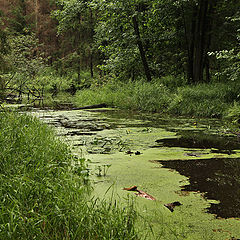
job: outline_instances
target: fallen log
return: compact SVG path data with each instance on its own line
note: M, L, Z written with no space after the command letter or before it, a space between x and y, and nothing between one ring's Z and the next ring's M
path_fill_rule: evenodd
M98 104L85 106L84 107L72 108L72 110L79 110L90 109L99 108L103 108L107 107L107 104L103 103L102 104Z
M129 191L133 191L137 193L134 193L138 196L142 197L149 200L156 200L154 197L147 193L141 190L137 189L137 186L133 186L128 188L123 188L123 190Z

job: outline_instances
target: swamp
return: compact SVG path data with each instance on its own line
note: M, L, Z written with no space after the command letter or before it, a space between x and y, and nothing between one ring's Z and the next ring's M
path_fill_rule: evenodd
M0 240L153 240L240 240L240 26L240 1L233 0L50 0L0 0Z
M93 194L106 199L117 199L122 202L130 197L135 198L137 210L141 216L136 225L146 239L237 239L240 235L239 229L240 205L239 195L240 177L240 140L238 135L221 127L221 121L213 119L164 118L158 114L129 114L128 112L115 109L93 109L91 110L54 111L38 111L32 113L47 123L56 127L58 135L64 138L72 147L74 154L84 156L88 162L88 173L94 184ZM153 202L146 196L142 197L131 191L124 191L123 188L128 188L135 186L154 198ZM182 205L174 207L172 213L165 205L179 201Z

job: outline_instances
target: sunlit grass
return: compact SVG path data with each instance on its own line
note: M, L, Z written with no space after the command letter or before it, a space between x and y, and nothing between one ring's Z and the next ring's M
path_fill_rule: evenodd
M184 115L202 117L222 117L225 113L229 107L231 107L232 103L239 98L239 87L234 83L213 83L211 84L202 84L182 87L178 88L168 110L171 113L179 115Z

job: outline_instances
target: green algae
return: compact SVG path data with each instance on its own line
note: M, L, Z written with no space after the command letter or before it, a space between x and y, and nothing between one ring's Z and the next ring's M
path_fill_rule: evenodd
M195 124L196 120L192 119L188 121L185 119L175 120L168 125L163 119L162 122L164 127L158 128L156 122L144 121L140 119L126 118L119 119L116 115L113 117L98 111L72 111L67 112L52 112L45 115L48 122L52 120L52 124L58 127L59 134L64 136L64 140L72 144L75 154L83 156L87 159L91 159L89 162L89 167L92 180L95 182L93 195L106 198L114 198L120 201L130 198L134 198L139 216L138 225L139 230L142 234L142 239L194 239L198 240L205 239L223 239L240 238L239 219L235 218L224 219L218 218L213 214L208 213L207 210L212 204L218 204L217 199L206 199L206 192L194 191L182 191L182 186L190 184L189 178L172 169L164 168L157 161L163 160L168 161L183 160L181 161L205 160L240 157L240 151L235 149L235 154L230 155L222 153L215 152L210 148L191 148L174 146L170 147L165 146L155 147L156 140L173 139L179 138L178 131L184 131L201 133L207 130L217 134L217 130L210 126L211 122L206 124L199 122ZM93 132L95 135L69 136L68 133L75 127L74 122L89 122L85 131ZM123 187L130 187L134 185L156 198L156 201L147 200L137 196L132 192L123 191ZM182 205L175 208L173 213L163 205L175 201L179 201ZM72 122L73 128L64 128L58 121L64 118ZM93 124L108 124L109 129L103 127L100 132L90 126L89 121ZM106 174L99 174L99 169L110 165ZM139 155L135 155L136 150L142 153ZM128 149L132 151L132 154L127 154ZM193 152L198 154L192 155L186 155ZM179 127L179 123L183 122L182 127Z
M240 233L238 229L239 221L235 220L216 220L214 215L206 213L206 208L210 207L210 203L217 203L213 200L208 200L204 198L203 193L197 192L190 192L186 195L181 195L177 192L182 190L180 186L189 183L187 178L179 174L175 171L170 171L167 169L159 168L158 164L153 164L146 160L142 161L136 156L125 156L118 154L113 155L103 159L104 163L110 162L114 162L109 170L108 176L102 181L95 185L95 194L104 197L112 197L112 192L105 193L114 183L114 194L120 199L127 198L128 195L133 196L135 194L123 191L122 188L137 185L138 188L154 196L157 200L153 201L143 199L136 197L137 204L139 213L147 223L151 225L154 235L149 235L147 239L157 239L155 235L162 234L162 239L189 239L221 239L230 237L225 234L215 233L214 229L224 228L233 233L233 236L239 236ZM176 201L180 201L183 205L179 207L172 213L164 206L164 204ZM140 229L142 229L142 222L139 222ZM94 156L94 158L100 159L100 156ZM201 238L204 230L204 238ZM221 235L218 238L214 235Z

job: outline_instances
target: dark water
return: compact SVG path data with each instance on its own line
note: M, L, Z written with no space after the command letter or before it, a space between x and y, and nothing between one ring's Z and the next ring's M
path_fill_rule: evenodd
M240 138L237 136L225 134L218 130L222 128L221 121L206 119L201 120L191 119L182 119L162 118L158 115L127 114L126 112L114 112L107 112L106 115L113 119L125 118L129 120L130 119L148 120L150 122L143 124L149 127L156 127L165 128L166 130L176 132L176 138L162 139L157 140L151 147L170 147L174 148L179 147L184 148L186 154L192 154L199 158L198 153L203 159L187 160L157 161L160 163L166 168L174 169L183 175L189 178L190 185L182 186L182 191L199 191L203 193L205 198L221 201L219 204L211 204L207 211L219 217L225 218L240 217L240 158L233 158L236 151L240 149ZM222 158L204 159L204 153L201 154L201 150L209 149L211 153L220 153Z
M234 153L233 149L240 149L240 139L236 137L230 137L214 135L211 135L211 133L205 134L207 133L200 132L196 133L189 131L187 132L177 133L178 137L176 138L162 139L156 140L157 145L153 146L154 147L160 147L164 146L169 147L195 148L200 149L209 149L213 148L219 150L215 150L215 153L232 154Z
M190 184L182 187L182 191L199 191L205 193L205 197L209 199L219 200L220 204L213 204L208 208L208 212L215 214L218 217L226 218L235 217L240 217L240 158L227 158L231 155L236 154L236 150L240 149L240 141L238 137L230 136L223 136L209 133L188 131L178 131L177 138L163 139L156 140L156 144L152 147L178 147L185 148L186 154L194 156L194 151L196 157L205 157L201 154L201 150L210 149L210 153L218 153L222 154L222 158L201 159L191 160L158 161L163 165L164 168L169 168L174 169L182 175L189 177ZM196 148L196 151L191 150Z
M210 149L210 153L220 153L223 157L221 158L187 160L158 161L165 168L176 169L180 174L188 177L190 184L182 187L182 191L199 191L203 193L205 198L221 201L219 204L213 204L206 210L210 213L214 214L218 217L227 218L235 217L240 218L240 158L232 158L240 148L240 141L239 137L233 135L229 136L219 131L221 125L220 121L207 119L198 121L194 119L172 119L162 118L152 115L148 116L138 115L126 115L126 113L112 112L107 114L109 115L114 119L124 117L127 119L140 119L149 120L146 126L164 128L170 131L176 132L176 138L162 139L156 140L152 147L178 147L185 148L186 154L194 154L196 151L196 156L200 155L203 159L205 154L201 154L201 150ZM192 128L197 121L198 128Z
M220 204L213 204L208 208L208 212L215 214L219 217L225 218L236 217L240 217L240 158L227 158L219 159L216 158L212 159L190 160L157 161L162 164L164 168L169 168L174 169L181 174L186 176L189 178L190 184L182 187L182 191L199 191L205 193L205 198L211 199L220 200Z

